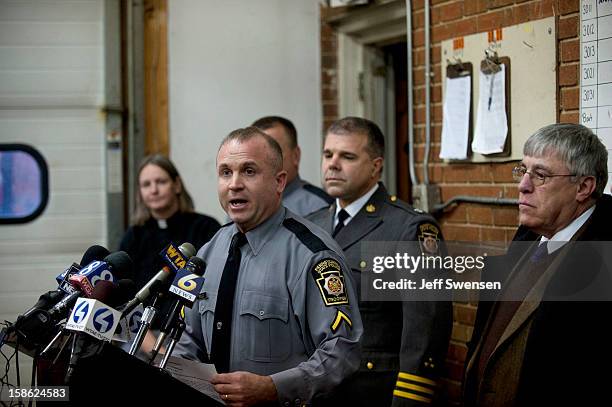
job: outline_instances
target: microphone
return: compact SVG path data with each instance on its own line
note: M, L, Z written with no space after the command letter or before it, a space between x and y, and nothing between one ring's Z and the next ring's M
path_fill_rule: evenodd
M171 243L160 253L167 264L137 292L134 298L125 304L122 308L122 317L126 316L141 303L145 302L147 299L163 290L173 277L179 268L178 265L185 265L187 259L195 255L196 251L194 247L191 243L185 242L179 246L177 251Z
M68 295L76 291L68 281L69 277L77 273L81 270L81 266L92 262L92 261L102 259L110 253L106 248L98 245L93 245L86 250L82 257L80 264L74 263L56 277L58 284L58 288L53 291L49 291L41 295L36 303L29 309L19 316L14 323L5 330L4 334L7 336L13 332L23 330L27 331L29 326L36 324L36 320L40 318L40 312L48 311ZM1 346L4 341L0 341Z
M56 278L59 287L58 291L62 291L68 294L74 293L74 288L68 281L71 276L78 273L82 268L82 267L91 263L94 261L103 259L111 253L104 247L97 245L93 245L86 250L79 264L74 263L58 276Z
M92 297L95 286L101 282L106 281L112 282L117 278L124 279L133 274L133 264L127 253L121 251L110 254L101 261L96 260L90 263L77 274L69 279L70 283L75 287L75 292L66 296L49 311L51 317L56 317L63 316L57 320L63 319L66 315L66 311L71 310L78 298L84 294L88 297Z
M42 341L47 340L43 336L52 326L66 317L80 296L92 297L94 286L104 281L114 282L116 278L123 278L132 274L133 265L131 260L125 252L116 252L107 256L101 261L95 260L80 270L78 274L72 276L68 279L75 289L73 293L67 294L51 308L48 311L43 309L37 309L16 325L14 329L26 339L38 344Z
M167 336L172 330L176 328L180 319L181 309L185 306L191 308L195 302L201 290L204 280L203 275L207 264L200 257L192 256L184 268L178 271L176 276L169 290L176 298L173 302L165 322L162 327L154 347L151 353L151 357L149 363L153 363Z
M100 350L103 343L110 341L119 321L120 313L112 308L122 303L136 292L134 281L122 279L114 283L107 280L99 281L94 288L90 298L81 298L73 309L66 325L66 329L77 331L74 336L65 382L69 382L79 359L96 353ZM94 337L98 341L93 341L90 337ZM82 331L88 335L83 335Z

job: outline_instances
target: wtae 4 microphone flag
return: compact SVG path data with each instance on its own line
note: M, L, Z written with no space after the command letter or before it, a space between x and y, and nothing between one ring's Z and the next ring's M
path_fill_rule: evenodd
M204 282L204 279L201 275L193 274L189 268L185 268L180 270L179 270L169 290L171 292L187 300L187 306L191 307L196 300L198 295L200 292Z
M84 332L100 340L110 342L113 337L122 313L114 309L97 300L85 298L79 298L76 303L70 315L66 324L66 329L77 331Z
M142 304L140 304L134 308L134 309L124 316L121 319L116 329L114 337L112 338L114 341L125 342L131 342L134 337L138 332L139 328L139 323L142 318L144 312L144 308Z

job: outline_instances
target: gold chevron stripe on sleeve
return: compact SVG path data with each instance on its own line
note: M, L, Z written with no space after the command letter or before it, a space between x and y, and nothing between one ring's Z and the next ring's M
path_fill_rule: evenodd
M398 390L394 390L393 394L396 396L414 400L423 402L427 403L431 403L432 400L429 398L421 396L411 393L403 391Z
M398 377L399 378L421 383L426 384L433 386L435 386L438 384L434 381L423 377L410 374L409 373L399 372Z
M348 315L343 312L337 309L337 313L335 319L331 325L330 327L333 333L334 331L334 334L342 322L343 321L344 321L348 324L351 329L352 327L352 322Z
M400 381L397 381L396 386L397 387L405 388L406 389L415 390L420 392L429 394L433 395L434 391L431 389L426 387L420 386L413 384Z

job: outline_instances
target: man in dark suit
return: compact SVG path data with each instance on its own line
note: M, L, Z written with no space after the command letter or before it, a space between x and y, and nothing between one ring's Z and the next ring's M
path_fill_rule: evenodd
M376 124L361 118L347 117L332 123L326 134L322 163L323 185L329 195L335 198L335 203L310 215L309 219L333 235L343 250L360 292L362 279L373 271L361 255L361 242L417 242L422 251L409 254L417 256L437 253L442 236L438 225L432 217L414 209L394 196L389 196L384 185L379 182L384 161L384 136ZM362 360L358 373L346 382L338 392L342 405L365 406L397 406L430 404L436 397L439 373L444 364L451 328L452 312L450 303L437 301L365 301L361 294L359 304L364 327L362 339Z
M612 363L612 338L606 320L612 313L612 279L610 275L610 252L612 209L612 198L603 195L607 179L607 149L588 128L574 124L555 124L540 129L526 141L523 161L512 171L519 184L519 228L505 257L489 259L482 279L503 279L502 291L496 301L479 304L473 337L469 348L464 385L464 401L466 406L590 405L598 405L609 398L607 391L612 375L606 371Z

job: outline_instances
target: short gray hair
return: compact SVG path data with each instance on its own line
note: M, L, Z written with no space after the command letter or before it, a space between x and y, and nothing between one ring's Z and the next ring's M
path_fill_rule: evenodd
M283 164L282 149L276 140L258 128L253 126L236 129L226 136L222 141L219 147L218 152L224 145L233 140L235 140L241 143L257 137L262 137L270 148L269 160L275 174L283 169Z
M523 152L524 156L540 157L555 154L564 162L570 172L578 177L585 176L594 176L596 181L596 188L591 197L597 199L601 197L608 180L607 158L608 156L607 149L595 134L588 128L578 124L560 123L546 126L536 131L527 141L524 146Z

